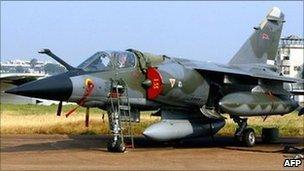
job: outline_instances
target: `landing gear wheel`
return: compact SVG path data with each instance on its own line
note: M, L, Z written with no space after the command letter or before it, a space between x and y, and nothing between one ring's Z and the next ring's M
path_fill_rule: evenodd
M244 146L249 147L253 147L255 144L256 139L254 131L252 128L246 128L244 131L244 132L242 136L242 142Z
M112 140L108 142L107 148L109 152L114 152L123 153L126 149L126 148L122 142L122 140L120 139L116 140L117 141L113 140Z
M238 125L240 127L236 130L234 138L239 144L241 141L242 145L243 145L247 147L251 147L255 145L255 141L256 141L254 130L251 128L247 128L247 118L233 117L234 123L235 121Z

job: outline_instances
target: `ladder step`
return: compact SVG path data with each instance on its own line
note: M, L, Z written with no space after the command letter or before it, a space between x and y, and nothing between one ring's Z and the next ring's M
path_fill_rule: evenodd
M130 110L130 106L119 105L119 108L122 110Z
M124 87L125 86L119 85L113 85L113 88L123 89Z
M121 122L125 123L134 122L133 119L125 118L121 118Z
M127 115L121 115L120 118L122 122L129 122L127 121L132 120L132 118L131 118Z

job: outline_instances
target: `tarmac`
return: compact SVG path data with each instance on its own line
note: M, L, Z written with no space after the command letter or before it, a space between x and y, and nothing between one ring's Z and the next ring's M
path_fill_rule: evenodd
M258 137L256 147L249 148L236 145L232 137L221 137L217 136L212 139L211 137L189 140L184 140L178 143L160 143L148 141L144 137L140 136L135 138L135 149L129 149L124 153L113 153L107 152L106 145L109 136L85 135L70 136L66 135L1 135L1 170L285 170L296 169L303 170L303 164L296 168L283 168L284 159L290 159L296 156L299 152L292 152L286 153L283 146L288 145L302 147L304 146L304 139L300 137L296 138L282 138L277 142L273 144L263 144Z

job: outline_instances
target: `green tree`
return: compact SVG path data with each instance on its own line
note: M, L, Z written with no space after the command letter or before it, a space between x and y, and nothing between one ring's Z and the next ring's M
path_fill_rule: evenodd
M30 63L30 67L33 68L34 68L38 61L36 58L32 58L34 59L31 59Z
M46 73L51 75L65 72L67 70L62 66L57 64L51 63L47 63L44 67L44 69Z

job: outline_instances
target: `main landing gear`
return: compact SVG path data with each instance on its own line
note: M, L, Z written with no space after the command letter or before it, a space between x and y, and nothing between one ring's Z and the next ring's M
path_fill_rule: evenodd
M233 121L237 123L239 127L236 131L234 137L235 140L239 143L240 143L245 146L249 147L253 147L255 145L256 139L254 131L252 128L247 128L247 118L233 117Z

